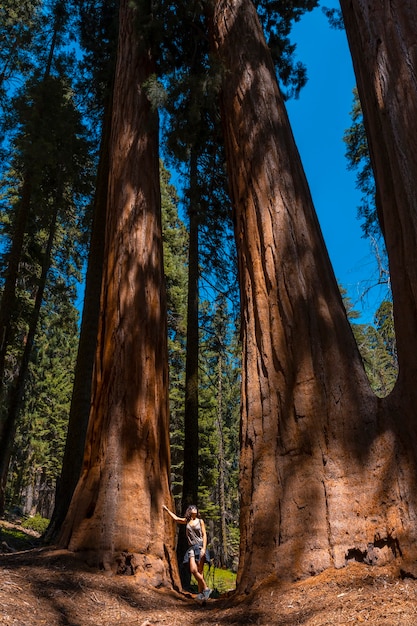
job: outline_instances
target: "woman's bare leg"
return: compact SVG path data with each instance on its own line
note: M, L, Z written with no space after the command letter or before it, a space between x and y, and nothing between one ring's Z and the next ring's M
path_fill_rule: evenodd
M191 574L194 576L198 584L198 590L200 594L204 589L207 589L207 585L204 579L204 577L202 573L197 566L196 562L194 557L190 557L189 561ZM203 559L203 564L201 565L204 565L204 561Z

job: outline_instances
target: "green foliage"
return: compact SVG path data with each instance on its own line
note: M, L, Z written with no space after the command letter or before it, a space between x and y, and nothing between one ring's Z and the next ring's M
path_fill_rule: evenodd
M360 316L358 312L354 310L353 306L344 289L340 288L347 313L365 368L372 390L380 397L384 397L392 391L398 375L398 364L396 350L395 334L392 301L382 301L374 317L374 325L356 323L352 321Z
M238 477L240 406L240 347L236 339L235 321L231 315L225 295L220 295L212 302L205 302L202 308L200 376L200 401L199 414L200 418L199 483L200 507L205 518L210 519L210 544L216 554L223 552L227 554L227 559L231 565L238 554L238 534L239 512ZM225 516L227 545L223 547L223 541L221 525L222 516ZM220 498L223 489L225 498L224 503Z
M72 22L65 3L58 0L44 7L34 38L31 71L13 95L13 114L7 119L11 129L8 147L8 170L2 178L2 204L0 208L3 242L0 264L0 280L3 285L9 271L12 247L20 228L24 229L23 245L18 248L18 276L14 289L16 296L11 313L12 332L8 347L6 381L12 385L22 371L22 356L28 341L28 331L32 324L42 273L47 270L43 304L32 351L24 398L24 405L19 415L8 483L8 498L10 502L21 502L29 509L49 513L62 458L68 415L78 330L78 315L73 304L85 259L90 219L89 207L93 184L93 158L87 130L75 98L74 58L70 49ZM51 261L46 252L52 234L53 240ZM2 412L11 414L4 394ZM23 207L27 216L23 225L20 219Z
M383 301L379 307L375 315L374 326L368 325L358 325L353 327L355 336L358 342L364 363L365 369L371 384L372 388L379 397L384 397L391 392L395 384L398 373L398 364L396 350L395 333L392 306L392 302L388 301Z
M375 194L375 183L361 107L356 87L353 92L353 106L351 111L352 125L346 130L343 138L346 146L346 155L349 169L357 171L356 180L357 187L362 193L361 203L358 209L358 216L362 221L362 227L365 237L380 237L381 233L376 207Z
M40 9L42 4L41 0L22 0L18 2L14 0L3 0L0 5L0 103L4 105L10 91L15 88L15 82L30 71L33 63L31 55L36 34L39 30L41 17Z
M341 10L337 8L331 8L323 7L322 9L328 20L331 27L337 30L344 30L344 25L343 16Z
M354 333L360 349L368 377L375 392L382 397L386 395L392 390L397 377L398 365L397 361L394 323L392 311L391 292L387 254L378 216L376 197L376 189L369 149L358 92L354 89L353 107L351 112L352 126L345 131L344 140L346 147L346 155L349 168L356 171L356 182L358 189L362 192L361 203L358 208L358 217L362 222L361 226L365 237L371 240L378 264L378 278L371 282L371 288L376 285L384 285L386 295L375 315L374 326L362 325L354 325Z
M99 143L105 105L111 95L117 46L118 20L118 2L114 0L72 0L73 13L77 26L77 40L82 50L82 56L79 60L76 87L84 116L89 122L89 129L97 147Z
M178 214L178 200L175 188L169 182L169 174L162 164L161 169L161 185L162 225L164 249L164 264L167 298L168 340L170 384L169 394L170 406L171 475L171 486L174 497L178 503L180 501L182 488L183 448L183 428L185 361L187 282L187 265L188 233Z
M214 563L209 566L205 563L204 570L204 576L208 585L213 591L211 597L215 598L234 590L236 586L236 573L228 569L217 568Z
M271 52L284 93L286 98L298 96L300 91L307 81L306 67L300 62L295 62L294 57L296 46L290 42L290 34L293 23L298 21L305 12L313 10L318 4L318 0L293 0L285 2L278 0L258 0L254 2L263 26L268 46Z
M55 493L56 482L60 474L68 422L78 338L77 311L68 301L59 299L60 294L50 294L51 298L43 310L40 327L36 337L30 365L28 381L26 386L24 406L19 420L10 467L7 494L7 499L10 504L23 506L30 514L36 511L46 517L50 517Z
M49 524L50 519L44 518L38 514L34 515L34 516L26 518L22 523L22 527L26 529L30 529L35 531L41 535L45 532Z
M162 82L158 78L156 74L152 74L143 84L143 87L146 92L147 96L151 103L154 109L162 108L166 105L167 99L167 93L165 88Z
M32 535L17 528L12 526L7 526L0 521L0 543L4 542L10 547L16 550L25 550L32 549L38 542L37 538Z
M220 437L223 437L225 456L225 479L227 483L227 514L231 561L237 554L236 532L238 527L239 504L238 499L238 452L240 373L237 343L233 331L233 321L224 296L219 296L216 303L203 302L201 320L199 428L199 500L200 508L210 527L210 542L216 551L220 541L219 466L219 453ZM179 514L182 489L183 454L184 436L183 429L185 360L188 233L178 215L177 198L174 188L169 184L169 175L162 167L161 184L165 274L167 288L169 361L170 367L170 391L171 485ZM222 426L220 431L218 423L219 361L220 355L223 363L222 374Z
M10 146L10 157L11 167L3 180L3 203L0 209L0 221L3 237L3 249L0 258L0 281L4 281L8 273L12 243L17 231L16 225L22 205L29 206L23 246L19 253L19 276L15 287L16 297L12 314L13 341L9 347L7 380L12 380L15 376L23 346L22 338L26 335L36 296L47 243L55 212L59 211L55 230L52 267L48 274L47 291L55 291L73 300L76 294L76 287L85 256L89 207L88 203L92 188L92 166L89 149L80 115L75 106L71 89L66 78L62 79L49 76L41 80L29 80L14 101L18 129Z

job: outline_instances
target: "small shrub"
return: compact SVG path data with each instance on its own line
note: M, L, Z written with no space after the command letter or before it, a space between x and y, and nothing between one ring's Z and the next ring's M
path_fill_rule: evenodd
M39 514L37 514L32 517L30 517L25 520L21 524L23 528L30 529L42 535L46 530L49 524L49 519L44 518Z

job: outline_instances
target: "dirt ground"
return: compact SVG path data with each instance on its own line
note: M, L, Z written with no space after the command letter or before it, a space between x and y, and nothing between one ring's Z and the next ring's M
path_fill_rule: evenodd
M342 570L328 571L304 581L284 585L273 582L265 584L243 600L230 597L209 600L204 607L192 598L166 589L152 590L140 586L134 577L111 576L90 570L67 552L41 548L13 552L13 546L3 544L0 548L0 599L0 624L18 626L114 626L118 625L141 626L231 626L255 624L275 626L315 626L365 624L384 626L417 626L417 580L399 578L394 568L372 568L354 563Z

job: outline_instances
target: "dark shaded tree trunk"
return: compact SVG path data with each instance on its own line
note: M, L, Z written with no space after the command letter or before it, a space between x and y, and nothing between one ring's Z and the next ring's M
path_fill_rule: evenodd
M109 166L109 151L111 108L108 105L104 121L97 180L88 264L86 276L83 310L73 389L66 442L60 478L57 485L54 508L50 524L44 537L46 542L53 542L59 532L66 515L82 469L86 435L90 411L93 368L96 351L104 254L104 247Z
M182 505L182 515L190 504L198 505L199 465L199 377L198 373L199 361L199 222L197 176L197 150L193 147L191 151L189 196L189 238L188 269L187 308L187 332L185 378L184 435ZM188 564L182 565L184 555L188 546L185 531L185 526L179 526L177 540L177 556L180 568L182 588L188 589L191 581L191 576Z
M139 15L128 0L121 0L119 12L119 41L116 67L111 131L106 235L98 342L95 364L91 411L87 435L83 471L72 500L58 543L75 551L89 552L92 562L119 572L130 572L142 576L145 585L178 584L178 573L174 550L174 524L164 518L162 504L171 502L169 483L170 458L169 443L167 343L166 314L162 250L157 114L152 109L142 86L156 69L144 41L138 41L137 27Z
M33 177L32 169L27 169L24 176L21 200L18 206L15 229L9 256L7 273L0 308L0 399L4 390L4 372L6 355L11 339L11 326L15 303L16 286L19 266L21 258L26 228L31 208ZM63 29L63 23L60 17L63 13L59 1L55 8L55 15L53 33L43 78L44 83L49 78L53 59L55 51L58 32ZM38 101L34 104L40 113L42 111L43 103ZM0 422L0 439L2 426Z
M218 383L217 406L217 424L219 443L219 475L218 479L219 493L220 523L220 538L219 545L220 563L221 567L227 567L228 563L228 546L227 537L226 514L225 485L225 454L224 450L223 421L223 392L222 388L223 366L222 347L219 346L218 365Z
M191 504L198 504L198 461L199 445L198 422L198 405L199 401L198 388L199 330L199 217L198 204L196 199L197 193L197 174L196 151L193 148L191 158L189 204L189 253L188 276L187 311L187 340L186 363L185 396L184 425L184 459L182 504L183 510Z
M416 501L415 426L395 402L378 400L370 390L326 250L275 75L273 65L254 8L249 0L214 2L213 40L223 67L225 79L221 99L229 178L234 211L241 294L243 346L240 484L241 494L241 545L237 589L243 593L270 577L299 579L330 567L343 567L352 559L378 565L397 558L400 564L415 556Z
M5 493L10 460L15 437L17 423L23 400L30 359L33 347L45 289L48 272L50 268L52 248L56 231L57 216L62 198L62 190L55 201L55 207L50 226L48 239L43 257L43 262L34 304L24 348L16 380L12 383L7 415L2 433L0 451L0 515L4 514L5 502Z
M32 176L28 171L22 185L22 196L18 206L17 214L13 238L9 255L7 272L0 307L0 399L4 391L4 379L6 354L11 340L11 322L15 306L17 277L23 246L27 223L30 211L32 188ZM2 439L3 425L4 424L0 423L0 440Z

